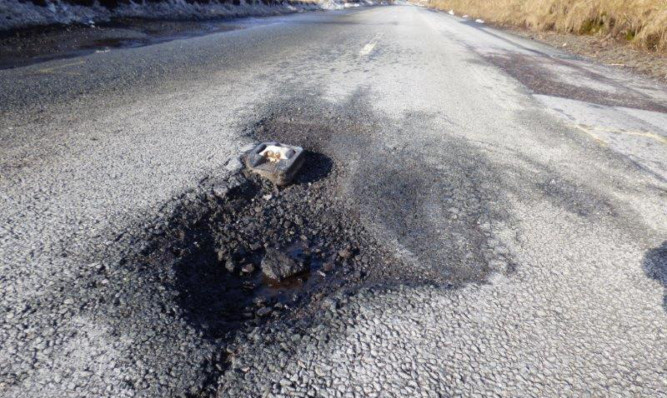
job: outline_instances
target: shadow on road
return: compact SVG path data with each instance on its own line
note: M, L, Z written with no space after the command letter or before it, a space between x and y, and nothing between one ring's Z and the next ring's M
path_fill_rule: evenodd
M654 279L661 283L664 289L663 302L663 310L667 311L667 241L665 241L658 247L650 250L645 254L643 262L643 268L645 273L649 278Z

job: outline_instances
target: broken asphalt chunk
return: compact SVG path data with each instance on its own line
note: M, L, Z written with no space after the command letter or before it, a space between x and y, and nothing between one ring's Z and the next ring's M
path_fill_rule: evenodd
M289 184L301 167L304 161L304 151L302 147L288 145L275 142L266 142L260 144L245 154L244 159L244 163L249 170L266 178L278 186L281 186Z
M265 256L261 263L261 268L264 275L268 278L274 280L281 281L287 278L303 272L307 270L307 266L305 263L296 261L286 254L278 250L268 248Z

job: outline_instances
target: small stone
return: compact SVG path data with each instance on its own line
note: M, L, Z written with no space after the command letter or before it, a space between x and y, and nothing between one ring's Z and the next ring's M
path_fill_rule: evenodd
M225 258L227 254L224 250L216 250L216 254L219 262L222 262Z
M249 263L242 266L241 271L244 273L251 273L255 271L255 266L251 263Z
M242 168L242 164L240 159L238 158L233 158L229 160L229 161L225 166L226 169L231 172L235 172L241 169Z
M236 269L236 265L234 261L230 258L226 260L225 266L226 270L230 272L230 273L234 273Z
M269 315L272 311L272 309L268 307L263 307L259 309L256 312L259 317L263 317Z
M305 263L296 261L281 251L274 249L267 249L266 254L261 264L261 268L265 276L271 279L279 281L289 277L303 272L307 269L307 265Z
M346 259L350 258L352 256L352 252L347 248L346 248L339 251L338 254L341 258Z
M229 190L229 189L228 185L224 184L221 184L213 186L212 191L214 195L220 199L222 199L228 194Z

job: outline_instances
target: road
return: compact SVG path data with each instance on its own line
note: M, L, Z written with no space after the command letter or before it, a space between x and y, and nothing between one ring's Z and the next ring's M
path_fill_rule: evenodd
M241 22L242 29L50 61L0 72L0 395L8 397L169 396L200 395L235 396L664 396L667 392L667 89L662 85L471 21L409 5L311 13ZM134 261L152 250L145 231L161 236L180 205L196 209L211 180L225 181L238 173L238 154L259 137L278 138L322 154L334 163L337 175L312 184L328 187L332 202L392 259L370 261L367 279L304 305L310 319L283 323L280 316L240 329L227 340L208 336L188 313L170 264Z

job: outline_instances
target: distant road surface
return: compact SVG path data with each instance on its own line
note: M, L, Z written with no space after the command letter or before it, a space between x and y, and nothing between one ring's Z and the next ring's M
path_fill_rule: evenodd
M472 21L412 6L388 6L238 21L242 29L44 62L0 71L0 395L4 397L257 396L379 397L502 396L667 396L667 87L619 69L601 65ZM124 272L123 254L144 244L132 236L164 217L172 203L184 200L208 178L223 178L235 171L234 160L253 139L251 134L259 123L286 126L282 137L289 141L291 129L317 134L320 150L339 162L338 193L366 227L404 266L405 275L440 274L437 283L359 287L351 296L332 297L304 331L259 329L230 350L224 367L214 362L227 343L204 338L179 312L172 284L138 284L152 272L148 268L135 277ZM126 296L104 286L118 286L132 293Z

